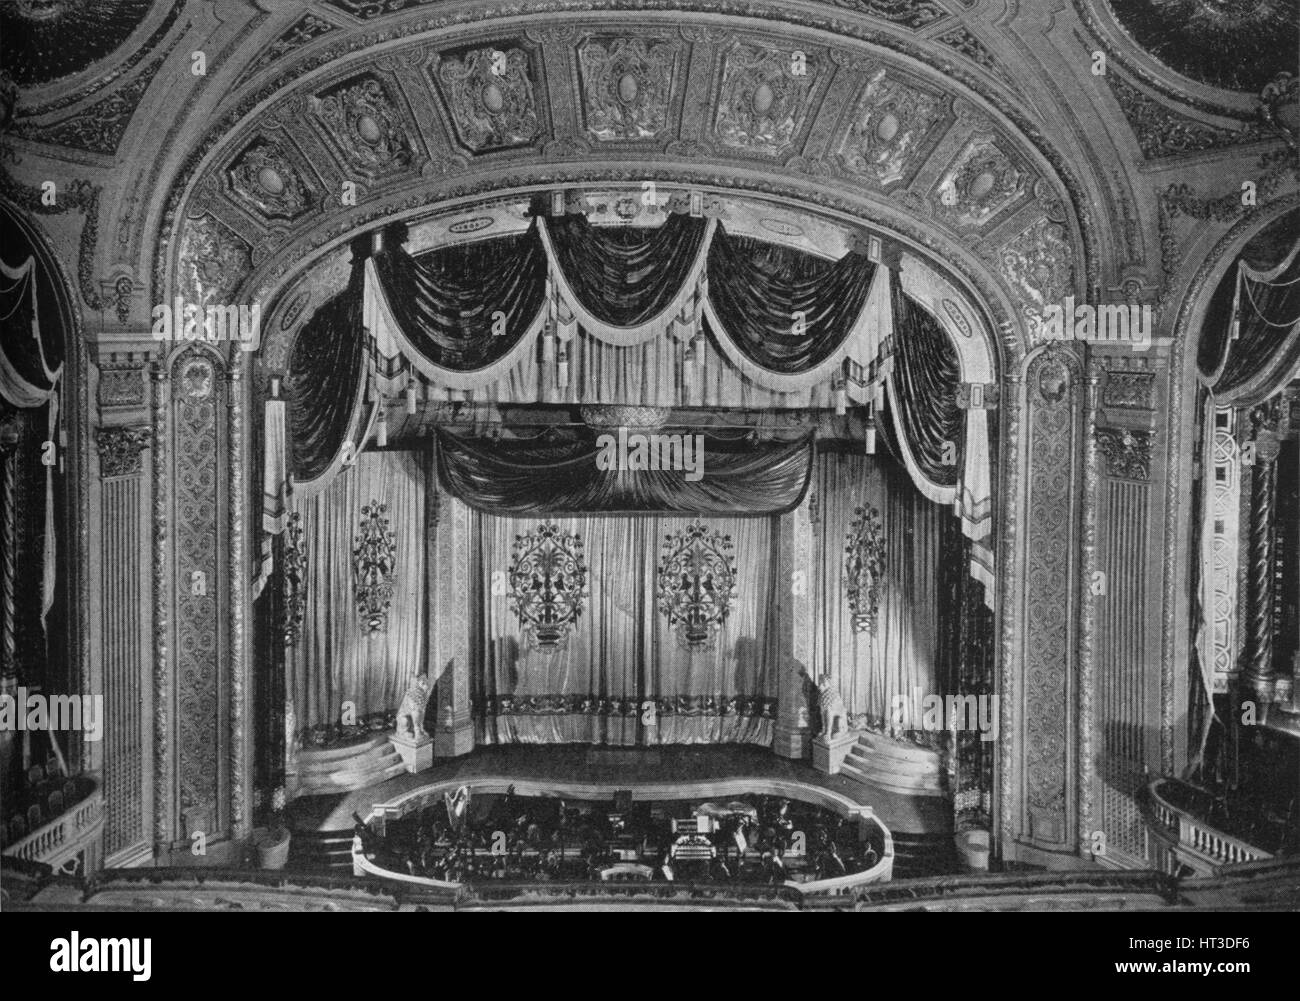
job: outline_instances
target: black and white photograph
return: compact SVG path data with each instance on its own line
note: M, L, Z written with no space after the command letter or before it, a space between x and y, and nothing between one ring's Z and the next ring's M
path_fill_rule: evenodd
M1090 961L1103 983L1142 973L1234 978L1264 972L1264 936L1300 907L1300 2L1272 0L1 0L0 11L0 906L14 930L41 930L21 963L40 977L99 972L165 986L163 934L276 935L323 911L342 928L314 947L433 939L347 913L964 913L942 935L981 934L975 914L1021 912L1027 937L1109 929ZM845 936L881 956L904 920L878 916ZM871 971L845 953L845 985ZM1245 925L1210 912L1263 912Z

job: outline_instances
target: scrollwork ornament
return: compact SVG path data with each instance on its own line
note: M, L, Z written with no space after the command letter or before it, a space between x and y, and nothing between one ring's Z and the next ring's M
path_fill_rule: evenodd
M516 536L507 577L509 605L519 619L531 648L549 651L564 646L583 609L588 593L588 569L585 563L583 541L577 533L563 532L557 524L548 521L539 525L533 533Z
M709 650L715 645L718 631L726 621L738 590L736 564L731 552L734 547L731 537L718 532L709 533L707 525L697 519L684 529L665 537L661 562L658 568L656 594L658 607L684 648L694 651Z
M356 606L363 632L369 634L386 632L392 598L396 566L395 555L395 535L388 529L389 521L385 514L387 506L377 500L363 506L360 530L355 539L353 553Z

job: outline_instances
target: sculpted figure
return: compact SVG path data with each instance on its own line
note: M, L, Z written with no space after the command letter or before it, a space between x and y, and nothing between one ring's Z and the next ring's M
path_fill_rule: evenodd
M417 740L424 732L424 718L430 694L430 686L428 676L421 673L413 679L400 704L397 713L397 734Z
M831 676L828 674L823 676L818 685L822 730L822 737L826 739L848 731L847 714L843 700Z

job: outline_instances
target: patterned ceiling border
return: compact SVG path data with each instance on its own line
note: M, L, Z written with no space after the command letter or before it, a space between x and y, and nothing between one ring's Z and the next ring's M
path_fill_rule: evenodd
M658 0L606 0L593 4L577 0L550 0L536 6L535 11L566 12L576 8L585 18L608 10L681 11L735 14L784 22L837 34L845 39L870 42L925 65L972 91L1013 124L1019 135L1046 160L1069 195L1082 251L1084 279L1090 288L1099 282L1097 236L1089 201L1074 171L1051 143L1015 104L992 92L981 78L936 58L933 54L890 34L870 30L857 23L835 18L813 17L791 18L792 12L765 4L752 4L731 0L697 0L689 5ZM187 157L170 185L166 206L159 220L152 279L154 290L162 288L173 239L178 207L195 173L207 154L255 107L306 74L347 54L358 52L384 41L493 19L513 11L496 9L459 12L395 27L391 30L336 44L311 54L253 93L247 94L205 135Z
M1219 149L1260 141L1275 141L1276 137L1254 125L1236 131L1208 124L1178 113L1144 93L1117 73L1107 72L1104 77L1135 135L1145 158L1167 157Z

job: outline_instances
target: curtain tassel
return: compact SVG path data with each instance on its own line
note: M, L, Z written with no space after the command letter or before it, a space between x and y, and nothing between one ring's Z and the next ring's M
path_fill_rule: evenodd
M407 384L405 394L405 408L407 415L415 415L417 411L417 389L415 380L412 377Z
M386 410L386 406L385 402L381 397L378 404L380 409L378 413L376 429L376 440L378 447L383 448L387 446L388 442Z

